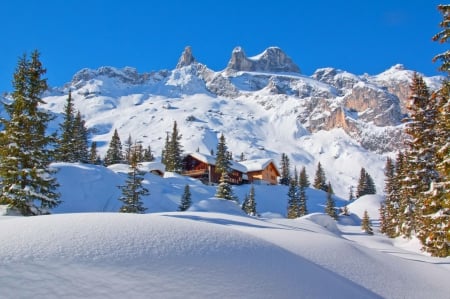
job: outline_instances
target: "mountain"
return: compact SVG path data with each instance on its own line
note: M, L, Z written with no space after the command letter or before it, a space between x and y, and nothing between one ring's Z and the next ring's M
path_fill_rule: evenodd
M84 69L74 75L72 81L61 87L55 87L45 95L46 108L58 114L62 112L68 93L71 89L75 107L80 110L91 133L91 139L97 141L101 155L105 153L114 129L118 130L122 142L131 134L134 139L151 146L156 157L160 155L167 132L171 130L174 120L179 124L184 150L208 153L216 148L218 135L224 133L229 148L237 158L242 152L246 158L273 158L278 162L282 152L287 153L293 166L306 166L309 176L313 176L318 162L335 173L329 175L337 180L332 183L335 191L344 197L350 185L356 185L360 168L364 166L374 179L380 193L383 188L383 174L384 156L390 155L400 148L403 137L401 121L406 112L405 107L409 85L413 72L398 65L378 75L354 75L342 70L331 68L320 69L310 76L302 75L299 68L279 47L270 47L260 54L249 58L239 46L233 50L227 68L216 72L195 59L191 47L186 47L175 69L141 73L130 67L119 69L112 67L102 67L96 70ZM441 77L424 78L431 88L438 88ZM57 117L51 128L56 130L61 118Z

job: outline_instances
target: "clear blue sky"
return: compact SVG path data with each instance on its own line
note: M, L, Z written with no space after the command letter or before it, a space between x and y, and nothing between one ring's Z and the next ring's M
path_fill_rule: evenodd
M326 0L318 1L281 0L273 1L255 0L198 1L168 0L155 1L147 0L76 0L6 0L0 2L0 91L12 91L11 82L18 58L23 53L38 49L47 72L48 83L52 86L59 86L71 80L74 73L83 68L96 68L106 65L118 67L131 66L137 68L139 72L174 68L181 53L186 45L190 45L197 60L214 70L222 70L227 64L234 46L242 46L248 56L257 55L269 46L279 46L298 64L304 74L310 75L319 67L335 67L357 74L377 74L398 63L429 76L438 74L437 65L430 62L433 56L446 50L446 46L431 41L431 37L440 30L438 25L442 18L436 7L440 2L433 0L385 0L367 1L361 0L339 1Z

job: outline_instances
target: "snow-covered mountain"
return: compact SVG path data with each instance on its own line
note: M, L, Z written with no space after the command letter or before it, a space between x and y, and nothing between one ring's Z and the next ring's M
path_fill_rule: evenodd
M72 91L75 107L80 110L91 133L91 139L97 141L101 155L105 153L113 132L116 128L123 142L131 134L132 138L152 147L155 156L159 157L167 133L172 129L173 121L177 121L182 135L183 150L209 153L211 149L215 150L220 132L225 135L229 149L237 158L242 152L246 158L273 158L279 162L281 153L287 153L291 160L291 165L299 168L305 165L311 178L314 174L317 164L321 162L337 194L346 196L349 186L356 184L360 168L364 166L375 180L378 191L382 192L384 156L397 150L402 142L401 120L405 112L408 88L413 72L397 65L381 74L374 76L365 75L359 76L341 70L330 68L319 69L311 76L302 75L299 68L280 48L272 47L253 57L247 57L241 47L234 48L228 67L221 71L214 71L194 58L191 47L187 47L181 56L175 69L144 73L131 68L102 67L96 70L84 69L74 75L72 81L61 87L55 87L45 95L46 107L56 113L62 113L69 89ZM431 88L437 88L440 81L439 77L424 78ZM52 126L55 130L62 118L57 118Z

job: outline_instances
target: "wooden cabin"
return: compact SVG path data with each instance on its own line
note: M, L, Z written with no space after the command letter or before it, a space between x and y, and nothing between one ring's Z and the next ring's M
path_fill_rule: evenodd
M182 174L187 176L201 180L204 184L215 184L219 183L221 175L220 173L216 173L215 168L216 159L213 156L202 154L195 152L196 153L191 153L185 156L183 160L183 169ZM243 176L247 169L242 165L236 162L231 161L231 171L229 175L229 184L243 184Z
M260 184L267 184L274 185L278 184L278 177L280 176L280 172L272 159L256 159L252 160L246 160L239 163L246 167L247 171L246 176L247 174L247 179L249 183Z

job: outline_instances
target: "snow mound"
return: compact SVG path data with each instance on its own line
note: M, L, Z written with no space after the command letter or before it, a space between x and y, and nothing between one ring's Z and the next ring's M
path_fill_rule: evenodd
M302 217L302 219L306 219L321 226L327 230L337 235L341 233L339 229L336 224L336 221L328 215L327 214L319 213L313 213Z
M213 197L208 199L202 200L196 203L189 208L189 211L205 212L209 212L222 213L233 215L246 215L242 210L240 206L236 202Z
M364 211L367 210L369 216L372 220L379 219L379 211L380 205L384 200L384 195L364 195L357 199L352 203L348 204L348 208L351 213L356 214L359 218L363 218Z

